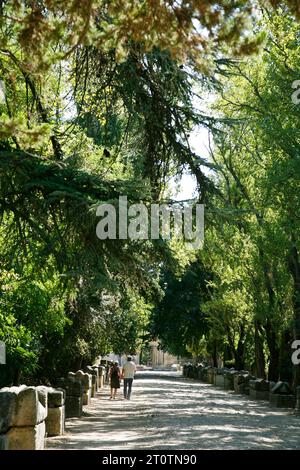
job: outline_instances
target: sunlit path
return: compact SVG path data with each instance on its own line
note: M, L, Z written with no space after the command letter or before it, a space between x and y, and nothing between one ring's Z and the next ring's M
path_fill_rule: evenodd
M109 401L109 392L107 387L92 401L92 405L85 407L84 416L80 419L75 418L68 420L66 434L62 437L47 439L47 449L224 449L300 449L300 419L292 415L292 410L280 410L273 408L266 402L258 402L243 396L221 390L211 385L182 378L180 373L172 372L139 372L134 383L133 396L130 402L121 399L121 392L118 400Z

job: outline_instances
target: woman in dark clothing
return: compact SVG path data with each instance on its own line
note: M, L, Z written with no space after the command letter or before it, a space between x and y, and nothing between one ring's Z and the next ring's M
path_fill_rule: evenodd
M116 398L117 390L118 389L120 388L120 381L121 375L118 361L116 361L112 366L110 369L109 374L110 379L111 391L110 399L114 399Z

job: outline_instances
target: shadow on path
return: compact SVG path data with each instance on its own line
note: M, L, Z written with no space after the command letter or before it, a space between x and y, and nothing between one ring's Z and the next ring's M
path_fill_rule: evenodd
M47 439L47 449L56 449L183 449L300 449L300 418L292 415L292 410L284 410L271 407L268 402L253 401L249 397L224 391L213 386L184 378L177 372L147 371L138 373L134 382L132 399L128 401L121 399L121 389L117 400L109 400L109 391L108 386L99 393L90 406L84 408L84 416L67 420L66 434L60 437Z

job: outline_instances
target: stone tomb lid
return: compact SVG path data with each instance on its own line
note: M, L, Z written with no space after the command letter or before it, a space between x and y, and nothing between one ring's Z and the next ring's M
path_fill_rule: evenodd
M282 394L287 395L292 394L292 391L288 383L286 382L278 381L272 389L271 392L273 394Z

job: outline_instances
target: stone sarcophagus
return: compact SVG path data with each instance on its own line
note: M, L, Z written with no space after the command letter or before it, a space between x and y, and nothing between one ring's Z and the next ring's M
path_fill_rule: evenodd
M66 391L48 387L48 414L46 420L46 433L48 437L61 435L64 433L65 423L65 392Z
M99 376L98 369L97 367L87 366L84 371L92 376L92 384L91 393L91 397L95 397L98 390L98 380Z
M0 390L0 450L40 450L44 449L45 428L45 420L47 416L47 387L28 387L24 385L18 387L4 388Z
M210 367L207 366L203 367L200 371L200 375L199 377L202 381L207 383L208 381L208 372L209 368Z
M250 396L251 398L265 400L269 400L270 388L270 382L261 378L253 380L249 380Z
M215 378L216 372L216 368L212 367L209 367L207 372L208 382L209 383L213 385L215 384Z
M227 370L224 375L224 389L227 390L234 390L234 377L239 374L239 372L233 369L229 369L231 370Z
M105 366L101 365L99 367L98 365L99 373L99 388L103 388L104 386L106 373L106 369Z
M83 387L81 381L75 379L75 374L72 376L65 378L60 378L56 380L56 386L63 389L65 392L65 417L68 418L77 417L81 417L82 413L83 399Z
M295 413L298 417L300 414L300 387L299 385L296 389L296 404Z
M92 389L92 377L91 375L80 370L74 374L75 379L80 381L82 385L83 391L83 396L82 394L83 400L83 406L88 405L91 403ZM69 375L70 377L70 372Z
M295 401L296 403L295 397L288 383L286 382L281 381L276 383L274 387L272 388L269 396L270 400L270 403L277 407L293 408L295 405Z
M215 385L218 387L225 388L225 375L227 371L227 369L225 368L219 368L216 370L215 377Z
M234 391L237 393L249 395L249 384L250 380L255 379L255 377L252 377L249 373L245 372L237 374L234 377Z

